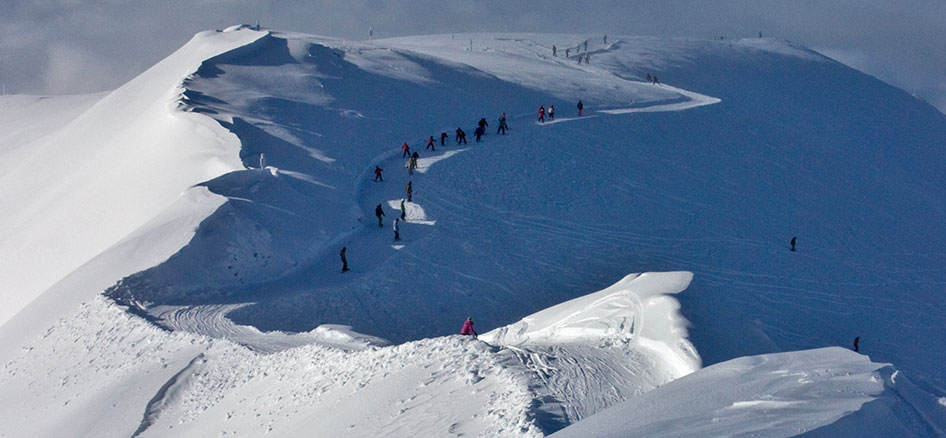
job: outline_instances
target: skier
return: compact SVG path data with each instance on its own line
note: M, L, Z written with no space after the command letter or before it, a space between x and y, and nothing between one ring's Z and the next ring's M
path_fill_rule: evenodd
M378 225L379 227L383 227L382 216L383 218L384 214L381 203L380 203L376 206L375 213L378 220Z
M478 126L474 131L476 142L480 142L482 136L485 132L485 130L483 126Z
M435 151L434 147L435 145L435 141L433 136L430 136L427 143L425 150L428 149Z
M859 352L859 336L854 339L853 347L853 351L858 352Z
M407 202L412 202L412 181L409 181L406 186L405 188L407 195ZM379 203L379 207L380 209L380 205Z
M408 144L408 143L405 142L402 146L402 158L406 157L410 155L410 148Z
M463 144L467 144L465 132L460 128L458 127L456 131L456 139L457 145Z
M343 247L340 252L340 257L343 264L342 272L346 272L349 271L346 255L346 247Z
M402 198L400 205L401 214L400 217L401 220L405 220L406 218L406 212L405 203L405 199Z
M583 104L581 100L580 99L577 105L578 113L579 116L582 116L583 106Z
M400 219L398 218L397 217L393 223L394 238L395 242L400 240L399 233L399 225Z
M461 335L472 335L473 339L477 339L478 335L474 329L474 325L472 317L468 317L466 321L464 322L460 332Z
M266 165L265 155L262 153L261 152L259 162L260 165L260 169L265 169Z
M445 141L448 137L448 135L446 132L442 132L440 138L440 142L441 146L445 146Z
M550 105L549 109L548 107L548 113L550 123L554 118L554 105Z
M504 135L507 128L506 120L506 116L504 112L503 112L499 118L498 120L499 124L499 126L497 130L497 134L503 133L501 134Z
M378 166L377 165L374 171L375 176L375 180L373 181L379 181L383 182L382 171L384 170Z
M796 249L795 247L796 243L796 238L798 237L793 237L790 242L791 248L790 250L795 253Z
M545 110L544 106L540 106L539 111L538 109L539 116L538 121L544 123L545 119L544 120L545 114Z

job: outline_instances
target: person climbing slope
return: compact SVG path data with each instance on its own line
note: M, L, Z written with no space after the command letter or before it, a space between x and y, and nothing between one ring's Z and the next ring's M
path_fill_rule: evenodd
M448 135L446 132L442 132L440 138L440 142L441 146L445 146L445 141L448 137Z
M378 166L377 165L374 171L375 177L374 181L379 181L383 182L382 171L384 170Z
M473 321L472 317L468 317L466 321L463 324L460 333L462 335L472 335L473 339L477 339L478 335L475 330Z
M544 106L540 106L539 111L538 109L539 116L538 121L544 123L545 119L545 110Z
M382 218L384 215L381 202L376 206L375 213L378 220L378 225L379 227L383 227L383 223Z
M396 218L394 222L393 223L394 238L395 242L400 240L399 233L399 226L400 218Z
M412 202L412 191L413 193L412 186L412 181L409 181L406 186L405 188L407 195L407 202ZM379 207L380 209L380 205L379 203Z
M460 128L458 127L456 131L456 139L457 145L463 144L467 144L465 132Z
M474 131L476 143L481 141L481 137L483 136L485 132L485 128L482 126L478 126Z
M425 150L428 149L432 150L430 151L435 151L434 147L435 145L435 141L433 136L430 136L427 143Z
M499 124L499 126L497 130L497 134L503 133L501 134L504 135L507 128L506 120L506 116L504 112L500 115L500 116L498 120Z
M550 120L551 122L554 118L554 105L550 105L548 109L549 122Z
M405 142L402 146L401 148L402 150L402 158L409 156L410 156L410 148L408 144L408 143Z
M583 104L581 100L580 99L577 105L578 113L579 116L582 116L583 108Z
M340 257L343 264L342 272L346 272L349 271L346 255L346 247L343 247L340 252Z

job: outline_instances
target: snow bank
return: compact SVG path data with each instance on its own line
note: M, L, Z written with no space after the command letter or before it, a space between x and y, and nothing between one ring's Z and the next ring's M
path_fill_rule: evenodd
M834 347L821 349L740 358L708 367L586 419L551 436L557 438L579 437L590 438L639 436L658 437L752 436L768 437L813 436L906 437L939 436L946 432L946 410L927 395L919 396L910 389L912 385L890 365L871 362L867 357L841 348Z

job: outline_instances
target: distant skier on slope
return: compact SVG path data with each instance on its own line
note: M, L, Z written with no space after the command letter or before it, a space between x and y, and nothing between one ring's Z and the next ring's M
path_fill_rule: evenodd
M463 144L467 144L465 132L460 128L458 127L456 131L456 139L457 145Z
M468 317L466 321L463 324L460 333L462 335L472 335L473 339L477 339L478 335L475 330L473 321L472 317Z
M382 171L384 170L378 166L377 165L374 171L375 177L374 181L379 181L383 182Z
M412 192L413 194L412 185L412 181L409 181L405 187L405 188L407 195L407 202L412 202Z
M410 156L410 148L408 144L408 143L405 142L402 146L402 158L409 156Z
M435 141L433 136L430 136L426 145L425 150L428 149L432 150L430 151L435 151L434 147L435 145Z
M538 111L539 116L538 121L544 123L545 119L545 110L544 106L540 106L539 110Z
M399 233L399 226L400 218L396 218L394 222L393 223L394 238L395 242L400 240Z
M378 220L378 225L379 227L383 227L382 217L385 215L380 202L376 207L375 212L376 216Z
M497 130L497 134L503 133L501 134L504 135L507 128L506 117L505 113L503 112L500 116L498 120L499 124L499 126Z
M554 120L554 105L550 105L548 109L548 113L549 119L550 122Z
M349 270L346 255L346 247L343 247L340 252L340 257L343 264L342 272L350 271Z
M582 116L583 106L583 104L581 100L580 99L577 105L578 113L579 116Z

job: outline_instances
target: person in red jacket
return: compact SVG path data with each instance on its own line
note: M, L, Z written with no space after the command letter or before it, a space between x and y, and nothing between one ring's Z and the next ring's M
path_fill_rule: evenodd
M545 110L544 106L540 106L539 111L538 109L539 116L538 121L544 123L545 111Z
M410 156L410 149L409 145L405 142L402 146L402 158L409 156Z
M430 136L425 149L429 149L433 151L435 151L435 141L433 136Z
M384 170L378 166L377 165L374 171L375 175L375 181L379 181L383 182L382 171Z
M460 334L463 335L472 335L475 340L478 336L475 330L474 330L472 317L468 317L466 321L463 324Z

